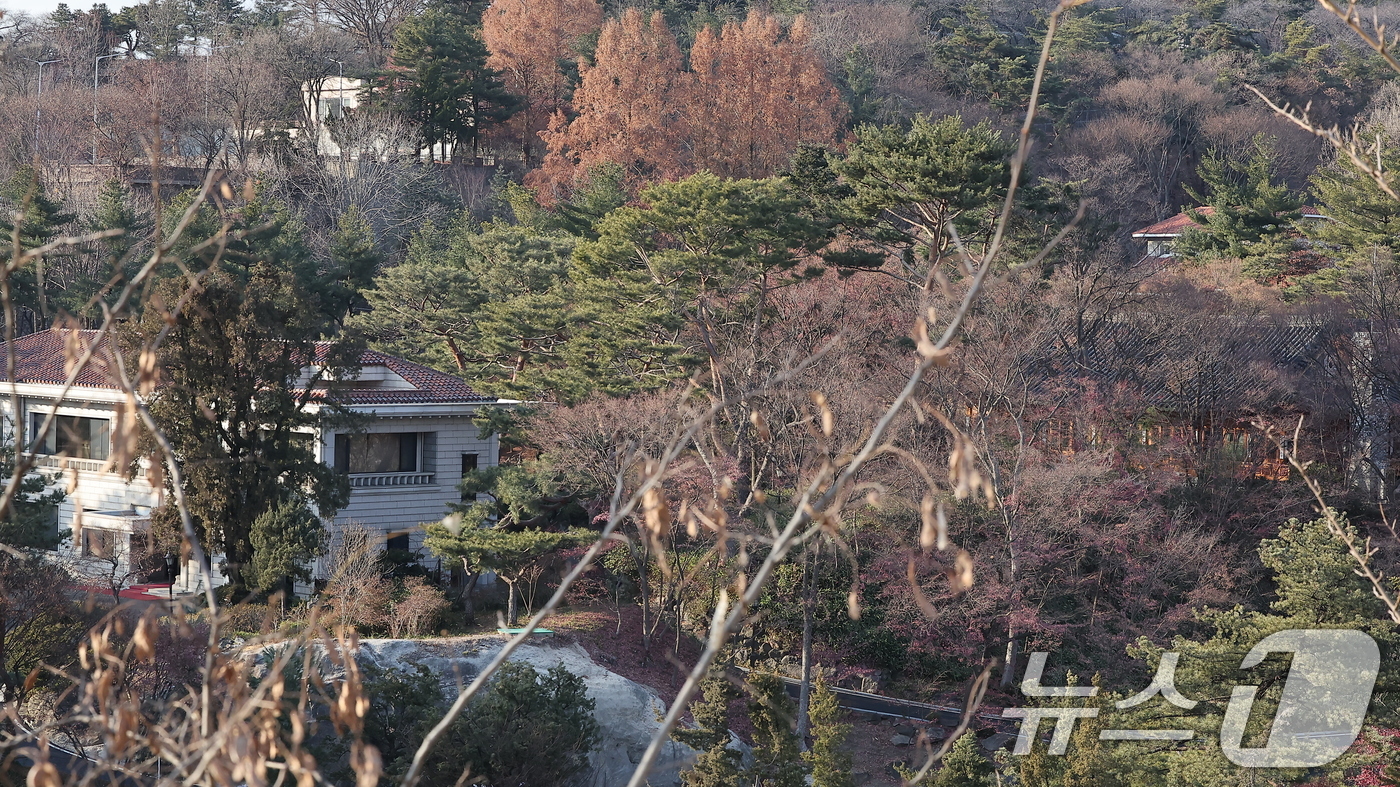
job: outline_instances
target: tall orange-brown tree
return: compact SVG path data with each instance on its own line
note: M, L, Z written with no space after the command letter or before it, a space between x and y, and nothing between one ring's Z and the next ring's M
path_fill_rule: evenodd
M625 166L633 183L681 177L704 169L727 177L763 178L781 169L800 143L834 143L847 113L819 58L809 45L805 20L799 16L787 30L776 18L754 10L742 24L730 22L718 33L708 27L698 34L690 52L691 71L684 71L676 42L658 13L648 22L639 11L631 10L603 27L592 68L586 68L572 105L577 114L571 123L563 112L556 112L542 135L550 152L530 180L547 202L567 190L577 176L606 161Z
M622 165L636 182L673 178L686 172L681 145L685 85L680 49L659 11L648 20L636 9L628 9L620 18L608 21L602 28L592 67L585 67L572 104L579 115L566 126L558 112L543 136L549 151L543 166L535 175L534 185L567 187L576 175L609 161ZM541 197L549 201L553 189L542 188Z
M845 109L819 58L809 45L804 17L799 16L786 32L776 18L753 9L743 23L729 22L718 35L708 27L697 36L690 55L694 81L687 112L693 167L732 177L767 177L784 166L799 143L833 143L845 116Z
M602 26L603 10L596 0L494 0L482 17L482 37L491 53L487 65L502 72L507 90L523 99L523 107L508 124L511 140L518 145L527 168L538 162L541 144L539 133L545 131L553 114L570 110L568 99L572 86L563 64L579 61L581 43Z

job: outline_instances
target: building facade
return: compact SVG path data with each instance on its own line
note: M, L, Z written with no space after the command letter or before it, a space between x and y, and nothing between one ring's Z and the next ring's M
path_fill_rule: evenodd
M310 434L318 459L347 474L351 491L348 505L325 522L332 538L351 525L368 531L385 549L421 550L423 522L440 520L448 511L447 504L461 501L458 485L465 471L496 465L500 457L497 436L484 436L473 420L480 408L509 403L478 393L461 379L409 361L373 351L363 353L360 374L329 392L340 406L365 418L358 429ZM5 439L13 445L20 421L35 467L67 491L54 526L73 534L59 549L63 560L94 583L133 585L162 568L159 560L133 561L150 525L151 510L161 502L149 473L114 466L112 432L125 394L104 374L105 365L95 356L57 407L67 376L65 348L84 347L97 338L97 332L56 329L23 336L14 342L16 370L13 386L4 378L5 397L0 402ZM201 591L201 573L181 565L174 592ZM51 414L55 422L39 441L33 439ZM222 582L216 555L211 560L216 585Z

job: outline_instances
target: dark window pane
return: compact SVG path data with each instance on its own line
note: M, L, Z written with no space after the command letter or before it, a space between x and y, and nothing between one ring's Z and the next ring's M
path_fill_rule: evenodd
M104 419L69 416L57 416L48 432L41 441L33 442L34 452L44 454L57 454L75 458L102 460L108 459L110 449L110 422ZM44 423L45 415L31 412L31 435L38 435Z
M350 474L418 472L418 433L382 433L363 435L338 435L336 442L336 468L345 467Z
M351 473L390 473L399 471L400 459L400 449L398 434L370 434L352 436L349 466Z
M83 554L90 557L103 558L110 558L118 556L119 539L125 539L126 534L93 528L89 528L82 531L83 543Z
M478 454L474 453L463 453L461 456L461 477L466 478L468 474L478 469ZM463 491L460 499L465 503L468 499L467 493Z
M347 434L336 434L334 438L334 467L338 472L347 473L350 471L350 461L351 435Z

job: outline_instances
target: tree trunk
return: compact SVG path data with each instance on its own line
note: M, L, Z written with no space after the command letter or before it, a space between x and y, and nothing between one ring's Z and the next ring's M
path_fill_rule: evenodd
M465 355L454 340L450 337L446 337L445 342L454 361L457 367L458 371L465 371L466 367L465 360Z
M480 577L480 573L471 571L463 557L463 568L465 575L464 587L461 597L463 604L465 625L471 626L475 621L473 593Z
M803 602L803 634L801 658L801 682L798 705L797 734L801 748L806 751L809 726L809 710L811 689L812 651L812 636L815 594L816 555L814 552L810 559L804 555L803 564L804 595Z
M8 609L4 596L0 596L0 703L8 703L14 701L13 690L13 684L8 667L6 633L7 627Z
M502 575L497 574L508 584L507 626L514 627L517 625L517 618L518 614L516 585L515 581L506 578Z
M651 660L651 640L652 630L650 624L651 611L650 604L649 565L648 557L645 548L638 554L634 552L634 562L639 572L638 587L640 599L642 645L643 649L643 665L650 664ZM640 526L638 535L642 540L646 538L640 531Z
M1000 688L1007 689L1013 685L1019 652L1019 634L1012 619L1014 608L1008 616L1008 639L1005 663L1000 683ZM1016 591L1018 575L1018 557L1008 524L1008 536L1007 540L1009 560L1008 576L1013 589L1012 600L1013 608L1019 599L1019 595Z
M1013 633L1007 644L1005 665L1001 680L1001 689L1009 689L1013 684L1019 657L1019 641L1020 635Z

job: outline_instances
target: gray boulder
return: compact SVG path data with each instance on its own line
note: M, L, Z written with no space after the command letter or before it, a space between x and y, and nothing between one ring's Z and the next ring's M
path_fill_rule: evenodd
M626 784L667 710L653 690L612 672L594 662L579 645L555 640L540 640L524 644L513 653L510 660L527 663L542 672L560 664L585 680L590 697L596 702L594 715L600 727L600 746L590 755L588 768L576 777L570 787L613 787ZM455 692L457 685L471 682L499 651L505 642L490 639L397 640L363 639L358 657L382 667L424 666L441 677L444 688ZM687 766L698 752L669 740L647 781L653 787L679 787L679 772Z

